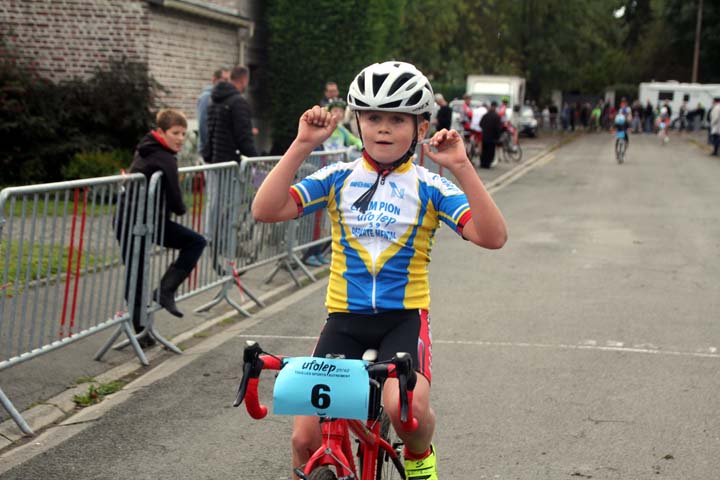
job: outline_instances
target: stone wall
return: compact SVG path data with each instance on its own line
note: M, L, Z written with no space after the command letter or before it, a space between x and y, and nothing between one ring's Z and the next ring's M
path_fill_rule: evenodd
M182 13L153 8L150 17L150 47L148 51L148 63L149 69L157 80L169 90L161 99L169 106L182 109L190 118L196 118L195 107L198 96L204 87L210 83L212 72L220 66L233 66L239 57L237 28L221 24Z
M33 62L39 74L54 81L91 75L98 67L102 68L110 58L125 57L148 64L150 73L169 91L161 97L166 105L182 109L191 119L195 118L195 104L198 95L209 82L213 71L221 65L233 66L243 57L248 64L257 65L257 44L251 50L252 39L245 42L242 57L239 50L242 36L249 33L242 28L153 4L145 0L3 0L0 4L0 33L7 42L9 48L18 53L23 60ZM201 3L244 15L253 15L256 9L250 0L212 0Z
M0 33L10 49L18 53L22 59L35 64L38 72L44 77L56 81L78 76L84 77L93 73L98 66L102 66L111 58L124 55L133 60L146 61L150 33L146 2L139 1L83 0L3 0L0 4Z

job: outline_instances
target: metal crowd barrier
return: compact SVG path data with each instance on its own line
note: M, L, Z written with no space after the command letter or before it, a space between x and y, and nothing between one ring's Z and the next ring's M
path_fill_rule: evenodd
M321 210L310 215L306 215L298 219L280 224L272 224L277 226L283 225L286 229L284 245L277 252L273 260L277 260L277 266L265 281L270 282L279 271L285 270L299 287L302 283L295 273L298 268L308 278L312 281L316 281L315 277L298 256L298 252L318 245L322 246L329 243L331 239L329 218L326 210ZM352 148L331 151L320 151L312 152L299 169L296 175L298 181L320 169L328 165L341 161L349 161L353 155L360 155L358 151ZM254 167L264 172L269 172L268 163L274 165L281 157L255 157L242 160L244 164L250 169ZM264 226L272 228L271 224Z
M229 289L234 283L261 308L265 305L248 288L237 281L241 269L248 269L249 256L237 256L238 232L249 214L250 193L243 184L236 161L226 163L180 168L179 173L181 191L187 210L183 216L171 215L166 209L162 172L156 172L152 177L148 187L146 228L135 237L141 251L138 258L143 284L137 287L141 295L139 324L145 327L136 337L150 336L178 355L182 351L159 333L153 322L153 314L162 308L152 300L154 290L159 289L162 275L177 258L179 250L161 247L165 242L165 218L204 235L207 245L190 276L183 282L176 296L176 303L220 286L220 292L211 303L195 311L205 311L224 299L244 316L251 314L228 296ZM100 360L122 333L119 328L99 350L94 359ZM126 341L115 347L123 348L130 343ZM246 215L241 211L247 204Z
M115 208L119 198L145 198L146 182L143 175L136 174L2 189L0 196L0 371L59 348L115 325L127 336L141 362L147 365L147 359L134 338L123 296L126 277L124 268L120 268L122 255L132 256L127 243L117 243L115 232L120 228L135 229L141 222L142 211L138 216L127 209ZM24 433L32 433L29 427L0 389L0 401Z
M163 192L162 172L157 172L147 185L142 173L5 189L0 192L0 333L0 371L111 327L118 327L96 354L95 359L99 361L123 333L128 339L115 348L131 345L143 365L149 364L137 341L148 334L177 354L182 352L158 332L153 323L153 313L162 308L152 301L152 292L159 287L161 276L178 255L176 250L163 248L164 228L165 196ZM216 288L220 289L213 300L195 311L205 311L225 300L246 317L251 314L227 295L236 286L260 307L265 306L239 279L243 272L268 264L278 264L268 281L282 268L300 285L293 270L300 269L311 281L316 279L298 257L296 252L330 241L329 222L325 210L293 221L271 224L258 223L251 217L250 206L256 190L281 156L243 158L240 166L235 162L180 168L179 175L187 212L182 216L171 215L169 219L205 235L207 245L196 267L177 293L177 302ZM352 153L350 149L331 152L314 152L303 164L298 174L298 180L330 163L347 160ZM31 429L0 388L0 402L24 433L32 434ZM136 336L132 324L132 315L139 315L144 330ZM139 313L132 309L139 294Z

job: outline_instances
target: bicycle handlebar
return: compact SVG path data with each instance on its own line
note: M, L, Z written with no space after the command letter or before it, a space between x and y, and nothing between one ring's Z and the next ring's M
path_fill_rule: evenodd
M249 415L255 419L263 419L267 414L268 408L260 403L258 391L259 378L262 370L280 370L285 364L285 358L264 354L262 349L256 341L247 341L243 356L243 374L233 406L237 407L244 401ZM367 367L371 382L381 382L388 378L398 378L400 417L401 425L404 431L413 432L418 426L418 420L413 416L412 409L413 391L417 382L417 375L412 366L412 358L408 353L400 352L388 362L371 364Z
M262 355L262 350L258 343L253 341L247 341L243 356L243 374L233 406L238 407L245 400L246 409L251 417L255 419L263 419L267 414L268 410L266 406L260 404L258 390L259 377L263 369L280 370L284 364L282 358L266 355Z

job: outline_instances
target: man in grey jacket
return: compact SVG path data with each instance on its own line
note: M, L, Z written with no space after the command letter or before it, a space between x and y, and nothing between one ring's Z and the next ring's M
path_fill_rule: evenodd
M229 68L219 68L213 72L211 83L205 87L199 96L196 104L198 124L198 137L197 148L199 153L202 154L203 147L207 142L208 135L207 122L207 112L212 90L215 85L220 82L229 80L230 72Z

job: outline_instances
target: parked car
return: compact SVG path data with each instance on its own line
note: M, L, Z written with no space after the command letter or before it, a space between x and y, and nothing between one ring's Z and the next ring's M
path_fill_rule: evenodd
M538 123L533 110L530 106L522 106L520 109L520 114L517 118L516 122L516 126L520 135L525 135L531 137L535 137L537 133Z

